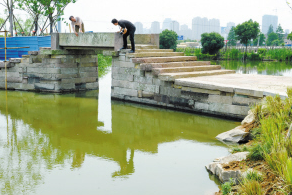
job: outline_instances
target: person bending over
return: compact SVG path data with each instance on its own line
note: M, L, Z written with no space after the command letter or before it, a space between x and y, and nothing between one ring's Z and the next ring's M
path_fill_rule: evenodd
M69 19L71 22L72 27L73 31L77 37L78 35L78 33L79 31L84 33L85 32L84 28L84 24L80 17L73 18L75 17L71 16L70 15Z
M136 28L130 21L125 20L121 20L113 19L112 22L115 26L119 25L121 28L121 30L117 32L123 34L123 47L120 49L126 49L127 47L127 37L130 36L131 46L131 51L128 53L135 53L135 48L134 35Z

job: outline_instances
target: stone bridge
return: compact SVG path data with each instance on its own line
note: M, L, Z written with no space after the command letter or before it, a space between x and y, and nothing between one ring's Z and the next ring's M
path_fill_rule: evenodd
M219 116L236 118L240 119L244 118L252 105L260 101L268 95L274 95L279 94L281 98L287 97L286 91L287 87L292 87L292 78L281 76L249 75L235 74L235 71L221 69L221 66L213 65L207 61L199 62L195 56L186 56L182 53L167 49L159 49L159 35L135 35L136 53L130 55L127 50L118 51L122 46L122 36L116 33L90 33L80 34L78 38L73 34L53 34L51 48L44 48L20 59L10 59L8 74L8 89L58 92L98 89L98 70L97 53L113 56L112 69L112 98L120 100L140 103L193 112L212 114ZM0 88L4 88L3 81L3 67L0 73Z

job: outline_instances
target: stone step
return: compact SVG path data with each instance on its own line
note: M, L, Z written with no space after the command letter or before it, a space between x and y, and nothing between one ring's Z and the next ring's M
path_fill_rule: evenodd
M233 74L237 71L231 70L212 70L210 71L204 71L192 72L174 73L167 73L159 74L158 77L160 80L165 81L175 81L175 79L184 78L196 77L207 76L215 75L228 74Z
M219 65L209 65L207 66L200 66L186 67L182 67L164 68L158 68L152 69L152 74L158 76L159 74L168 73L177 73L182 72L186 73L186 72L203 71L216 70L220 70L221 68L221 66Z
M141 53L128 53L127 52L126 57L132 58L136 58L151 57L166 57L171 56L169 57L176 56L184 56L184 53L182 52L145 52Z
M155 45L145 44L135 44L135 48L138 49L159 49L159 47ZM130 44L127 45L129 50L131 48L131 44Z
M136 51L136 53L149 52L173 52L173 49L136 49L135 53Z
M192 61L196 61L197 59L197 57L195 56L175 56L171 57L155 57L139 58L132 58L132 62L135 63L139 64L144 63L160 63L175 62L179 62Z
M212 64L209 62L211 61L187 61L183 62L177 62L159 63L146 63L140 64L140 69L146 71L150 71L154 68L163 68L180 67L198 66L203 66Z

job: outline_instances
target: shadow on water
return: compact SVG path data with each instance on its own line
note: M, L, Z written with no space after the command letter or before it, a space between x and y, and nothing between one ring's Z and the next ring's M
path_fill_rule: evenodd
M170 143L182 140L202 145L226 148L223 144L215 140L215 136L222 132L234 128L238 123L231 121L204 116L155 108L147 106L115 101L110 101L110 87L107 91L92 91L80 93L60 95L10 91L7 95L8 100L6 105L6 93L0 90L0 150L2 154L0 160L0 189L3 194L17 194L23 191L34 191L35 186L43 184L44 172L52 170L57 166L65 166L69 164L72 170L80 169L83 165L87 156L99 157L118 163L119 169L111 173L112 178L129 176L135 173L135 164L134 158L136 153L146 153L150 155L156 155L161 144ZM110 73L108 78L101 82L101 88L109 86ZM206 161L218 157L213 153ZM7 107L9 122L6 126L6 115Z

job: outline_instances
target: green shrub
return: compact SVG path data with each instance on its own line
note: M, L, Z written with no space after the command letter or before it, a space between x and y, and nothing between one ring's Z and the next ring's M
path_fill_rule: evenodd
M160 49L172 49L176 50L177 44L177 38L178 36L176 32L168 30L168 29L165 30L161 32L163 33L160 33L159 37L159 41Z
M232 188L232 186L230 182L227 182L221 185L223 195L227 195L231 192Z

